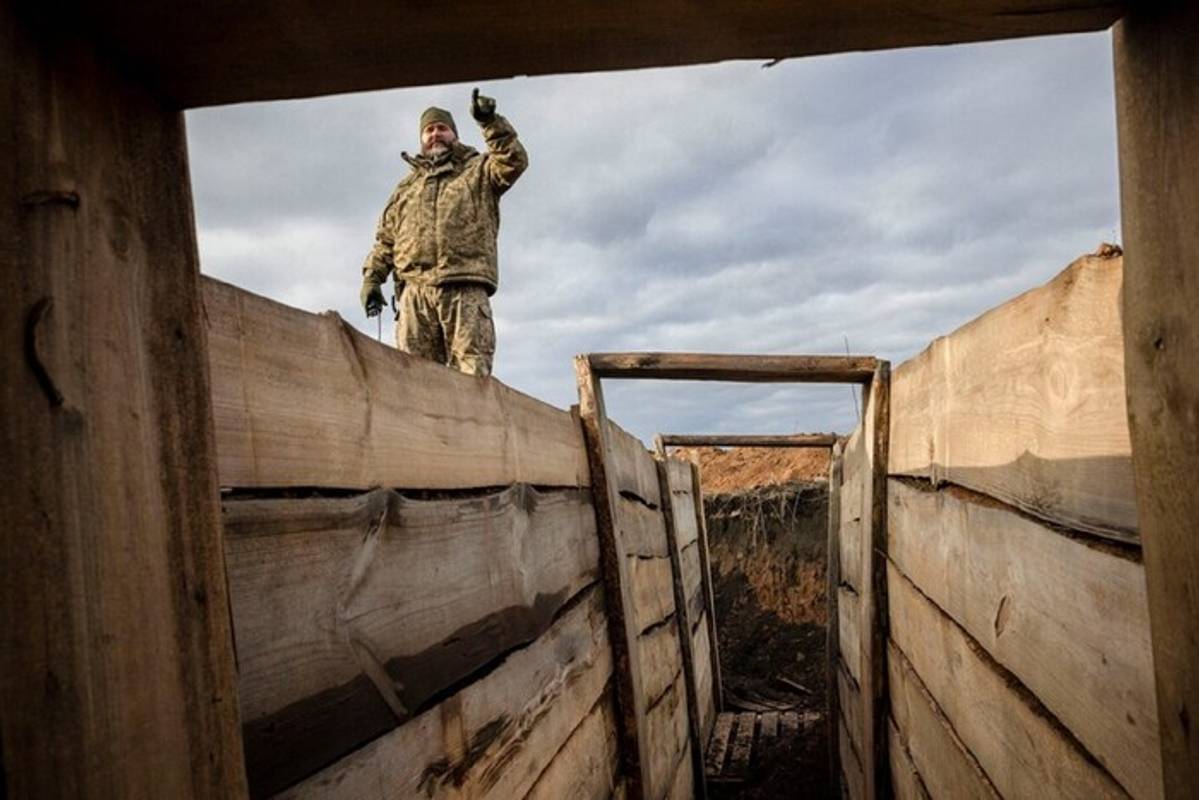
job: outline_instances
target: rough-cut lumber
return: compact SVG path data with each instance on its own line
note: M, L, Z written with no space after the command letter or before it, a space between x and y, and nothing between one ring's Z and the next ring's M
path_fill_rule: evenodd
M704 616L707 631L710 654L712 689L716 713L723 709L723 691L715 617L715 606L709 559L709 550L701 478L698 465L691 464L692 483L691 483L696 519L699 553L701 561L701 578L703 585L706 612Z
M675 624L664 624L655 626L637 638L638 668L642 674L642 680L647 705L659 700L669 690L676 680L682 668L679 634Z
M679 555L679 561L681 572L681 589L685 594L685 601L688 607L688 621L695 621L703 611L702 581L701 574L702 567L697 543L694 542L684 548Z
M579 398L578 414L581 420L592 484L602 575L605 588L609 634L615 674L619 747L623 791L630 800L645 800L650 744L646 737L647 698L639 664L637 613L630 571L630 561L637 561L637 556L628 556L621 542L620 505L621 500L613 454L614 427L608 422L600 379L593 373L585 356L579 355L574 361Z
M863 669L861 650L863 621L860 596L844 585L838 589L838 626L840 633L840 644L839 649L842 661L855 681L860 683Z
M838 705L839 715L857 750L861 751L861 733L864 729L862 699L860 689L845 667L844 663L838 663L835 676L835 683L829 685L829 692L836 694Z
M891 717L898 731L905 757L909 758L933 797L961 799L999 800L999 796L988 778L956 733L903 654L892 644L889 649L888 659ZM900 765L893 763L893 769L898 772Z
M675 767L675 772L668 795L669 800L697 800L697 798L706 797L706 785L702 783L703 779L702 775L698 778L690 767L695 761L692 745L689 741L684 752ZM697 780L702 782L697 784Z
M826 742L828 743L830 792L835 796L839 795L840 789L839 747L833 746L839 736L839 702L838 693L832 690L840 670L839 588L841 580L841 558L840 547L842 470L844 439L839 439L832 447L829 463L829 488L828 509L826 591L828 607L828 619L826 633L826 657L825 684L827 688Z
M1105 29L1118 18L1122 6L1109 2L1080 4L1063 0L989 0L967 4L938 0L914 9L878 0L855 0L822 7L771 0L753 5L721 0L696 7L688 4L574 3L568 6L538 0L510 8L462 7L451 18L422 21L421 36L397 48L390 33L412 25L407 9L381 0L364 0L349 6L320 4L298 6L278 1L250 4L202 4L170 10L144 0L122 3L107 0L82 6L85 21L107 47L153 80L160 93L179 106L213 105L529 75L683 65L735 59L777 59L838 52L945 44ZM487 42L487 47L462 48L462 41Z
M839 500L838 510L839 530L838 538L840 583L846 584L858 592L863 592L866 583L864 538L870 533L866 527L870 517L863 505L866 496L864 476L867 470L868 453L863 428L859 426L845 442L842 456L841 483L838 494Z
M614 699L611 692L607 691L550 762L529 791L528 800L609 800L616 787L618 760Z
M632 602L632 614L636 632L641 635L651 627L662 622L676 612L672 585L671 564L669 558L643 558L630 555L627 559L627 570Z
M863 426L869 445L869 504L864 503L864 510L869 512L869 535L866 561L870 566L871 585L864 604L869 616L869 641L863 643L863 657L868 659L861 684L865 720L864 727L870 737L866 745L871 753L865 760L873 759L873 772L866 774L867 793L870 798L886 798L891 796L888 733L887 641L889 634L887 559L888 540L887 527L887 466L889 461L891 372L889 361L881 360L878 364L864 400Z
M707 775L719 775L723 771L729 750L736 716L733 712L723 712L718 715L708 742L705 758L705 769Z
M726 775L743 776L748 773L752 754L757 722L757 716L755 712L741 712L737 717L736 731L733 736L732 748L729 759L729 763L725 770Z
M638 500L631 500L621 496L617 501L617 519L619 543L624 553L645 558L668 558L669 554L665 528L662 514L659 510L648 507Z
M892 720L889 725L889 749L893 779L892 783L895 800L930 800L930 796L910 756L905 747L900 734Z
M890 472L950 482L990 495L1052 522L1122 540L1136 540L1137 520L1125 399L1123 334L1120 325L1121 258L1095 255L1080 258L1050 282L1001 305L949 335L935 340L925 351L896 370Z
M627 432L614 423L609 421L611 450L611 465L619 494L623 497L639 500L650 507L656 508L660 506L660 492L656 464L653 456L638 439Z
M877 360L866 356L750 355L688 353L594 353L587 356L592 369L599 377L619 379L704 380L738 382L788 382L831 383L847 382L868 383L873 376Z
M709 612L705 609L701 619L695 622L692 637L692 651L695 661L697 699L699 704L699 718L701 741L706 741L716 717L717 709L717 699L714 692L713 675L714 673L706 618Z
M811 434L768 435L743 435L721 434L700 435L662 434L658 437L663 447L736 447L829 448L837 441L837 435L829 433L815 433Z
M837 740L841 772L840 777L841 786L845 796L852 800L863 800L866 796L865 781L859 755L842 719L838 727L839 729Z
M250 787L258 797L279 790L406 721L434 695L544 632L560 609L582 589L600 579L593 509L588 492L571 489L543 492L518 485L498 493L445 500L413 500L386 489L348 498L227 500L224 507L231 598L237 640L241 703Z
M1199 107L1199 7L1193 2L1135 4L1113 35L1118 129L1122 224L1127 266L1123 300L1124 353L1137 502L1144 552L1153 640L1166 796L1170 799L1199 797L1199 553L1199 499L1195 476L1199 474L1199 371L1195 370L1199 341L1196 313L1199 303Z
M284 798L319 798L323 800L390 800L397 797L523 797L603 696L611 675L611 650L608 645L603 593L594 587L553 624L552 628L529 646L511 653L496 669L424 713L280 795Z
M0 450L6 474L0 494L0 742L0 795L13 798L86 797L236 798L245 795L232 639L228 614L207 368L183 117L129 71L101 45L76 39L60 13L46 32L26 26L15 3L5 3L0 11L0 300L4 347L0 351Z
M1003 797L1116 798L1128 796L1102 767L1093 761L1072 736L1020 684L986 656L985 651L894 568L888 570L892 638L961 739Z
M899 569L1043 702L1134 797L1155 798L1162 794L1158 730L1144 568L1128 558L1065 536L986 498L958 489L933 491L893 479L890 483L890 556Z
M400 352L359 333L333 313L316 315L286 306L207 277L203 281L221 486L234 487L416 488L455 489L523 483L545 486L585 486L589 479L579 423L570 414L508 388L494 379L480 379Z
M646 726L650 758L646 772L647 788L647 798L663 798L668 796L675 781L676 769L682 760L690 755L687 711L683 676L681 672L670 688L647 712Z

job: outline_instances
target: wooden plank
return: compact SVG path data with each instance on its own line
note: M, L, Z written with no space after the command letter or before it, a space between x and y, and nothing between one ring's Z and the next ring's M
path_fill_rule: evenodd
M892 644L889 650L888 664L890 676L892 721L899 731L905 757L909 758L933 796L951 798L979 798L983 800L998 800L999 796L990 780L962 741L912 668L906 657Z
M871 584L863 603L863 624L870 629L862 648L863 674L859 682L863 700L863 726L866 736L861 754L866 781L867 796L871 798L891 797L887 723L888 684L886 643L889 635L889 624L887 566L888 535L887 528L887 475L890 423L890 362L879 361L864 403L863 423L869 455L867 478L870 492L863 501L864 516L868 514L868 535L864 560L868 567Z
M525 483L544 486L586 486L589 480L579 423L571 415L511 389L495 380L482 380L403 353L360 334L333 313L315 316L206 277L203 283L221 485L232 487L276 487L309 486L363 489L378 487L450 489Z
M686 705L684 680L681 673L666 694L647 710L646 735L650 743L646 774L647 798L667 798L675 781L676 768L685 756L690 756L689 745L688 718Z
M853 740L856 750L861 751L864 736L865 722L861 690L845 668L844 664L838 664L834 685L830 687L830 693L835 690L838 701L838 707L841 720ZM798 713L795 720L798 724Z
M779 712L775 711L762 713L760 736L763 740L777 738L779 727Z
M181 107L302 97L399 87L506 79L513 76L683 65L738 59L761 60L853 51L936 45L1106 29L1119 17L1123 7L1107 2L1083 5L1067 1L989 0L964 4L941 0L913 9L872 0L852 0L827 8L770 0L747 9L743 3L716 0L699 9L685 4L646 8L625 3L560 5L538 0L512 8L500 19L487 15L425 22L420 39L397 49L386 32L405 29L411 19L391 2L358 2L350 8L322 5L297 7L280 2L187 7L170 12L144 0L122 4L105 0L89 10L89 25L123 60L139 65L142 74L153 75L162 95ZM472 49L434 69L439 54L456 51L463 39L482 41L495 36L500 25L504 46Z
M930 796L909 754L893 721L889 726L889 741L894 793L895 800L930 800Z
M1137 521L1125 397L1123 336L1120 324L1121 258L1095 255L1079 258L1053 280L994 309L930 345L928 349L896 371L892 436L897 440L889 472L951 482L987 494L1052 522L1122 540L1136 540Z
M671 800L694 800L702 795L696 790L702 788L706 797L706 786L701 782L704 780L702 774L697 778L693 769L689 768L696 760L692 744L688 742L686 750L675 767L675 772L667 798Z
M1021 685L986 656L984 651L893 567L888 571L892 637L952 726L1002 796L1078 798L1127 797L1125 792Z
M282 798L320 798L324 800L389 800L396 797L523 797L604 695L613 671L603 593L596 586L559 618L547 633L527 647L513 652L493 671L412 720L278 796Z
M619 763L618 759L614 695L607 690L595 706L562 747L531 788L527 796L528 800L559 800L566 798L585 800L609 800L616 788Z
M708 541L701 478L698 465L692 464L691 468L692 478L691 491L695 501L695 510L698 533L698 541L705 605L705 617L711 657L710 662L712 670L712 690L717 712L723 708L723 695L721 669L716 627L713 585L711 576Z
M841 471L842 478L839 493L839 536L840 582L848 585L860 594L864 590L867 580L864 576L865 556L864 540L866 536L865 526L868 515L863 506L865 494L864 477L867 470L867 454L863 428L859 427L845 442Z
M782 712L780 720L780 725L783 737L789 739L793 739L799 735L800 725L799 713L794 711ZM833 740L837 739L835 734ZM834 723L839 722L834 719Z
M729 712L721 712L717 716L707 747L705 757L705 770L707 775L714 776L722 774L730 747L730 742L736 719L736 714Z
M232 639L229 622L196 247L183 115L149 86L153 74L130 69L107 48L80 38L86 26L64 25L56 12L43 31L28 24L39 13L29 4L6 3L0 11L0 296L3 307L1 453L7 474L0 490L2 600L0 610L0 734L3 745L0 791L5 797L241 797L245 795Z
M844 439L840 439L833 445L829 461L829 480L827 545L826 594L828 608L826 636L826 656L825 683L827 690L826 739L829 763L829 792L836 797L840 795L840 769L839 762L840 748L832 745L839 737L838 727L840 714L838 693L832 690L840 669L839 587L841 580L841 546L840 542L842 473Z
M682 550L679 556L681 573L681 584L680 588L685 594L686 599L690 601L688 611L690 620L696 620L703 613L702 576L702 567L697 543L693 542Z
M744 447L821 448L832 447L838 438L836 434L828 433L805 433L804 434L764 435L709 434L705 435L660 434L659 439L664 447Z
M843 793L851 800L863 800L866 796L866 788L863 770L858 754L842 720L839 729L837 741L841 771L841 785Z
M685 588L688 577L676 519L674 496L671 486L672 466L670 461L663 459L657 461L660 491L663 502L663 515L669 543L672 585L676 610L675 618L681 657L690 751L694 778L693 785L698 787L700 796L706 798L703 760L703 744L697 678L696 656L692 648L692 617L687 607ZM700 582L698 572L699 564L697 548L694 543L688 549L694 553L694 585L698 588ZM689 518L694 526L694 510L685 506L681 517ZM689 483L690 475L689 468L686 474ZM683 462L673 462L684 467Z
M627 556L627 572L631 594L633 620L637 634L642 634L649 628L664 621L675 612L670 560L666 558L643 558L635 556Z
M706 741L716 720L717 712L717 699L714 694L713 667L706 619L700 619L694 627L692 651L695 658L696 672L696 690L699 707L699 717L701 741Z
M698 542L699 534L696 517L695 499L688 490L684 492L675 492L672 499L680 548L687 548ZM688 476L688 485L691 478Z
M863 622L860 596L843 585L838 591L838 626L841 636L839 649L842 661L855 682L860 682L863 668L861 651Z
M239 688L251 789L257 797L278 791L407 720L431 698L513 648L539 637L562 607L583 588L599 580L598 549L590 493L571 489L542 492L518 485L494 494L444 500L415 500L384 489L350 498L227 500L224 505L230 590L237 641Z
M931 491L893 479L890 483L890 555L900 570L1046 705L1134 797L1161 797L1161 766L1144 568L1126 555L1069 538L988 499L960 490Z
M641 674L646 703L651 704L660 699L673 685L681 672L683 662L680 653L680 646L677 628L673 625L658 625L638 637L637 644L638 654L636 663Z
M745 776L748 772L753 749L757 720L757 715L753 712L741 712L737 718L736 730L734 734L729 762L723 774L735 776Z
M585 356L577 356L574 361L579 397L579 409L592 484L601 567L603 577L615 678L623 791L629 800L643 800L646 796L646 771L649 761L649 743L646 738L646 697L641 670L635 667L639 663L637 613L628 558L619 539L619 491L611 453L613 429L608 423L600 380L593 374Z
M612 466L618 492L622 497L630 497L638 500L655 509L660 507L661 500L656 463L652 455L638 439L609 420Z
M619 527L619 542L625 555L634 555L646 558L669 558L669 551L662 511L648 507L639 501L620 497L617 502L617 523Z
M1126 381L1138 513L1145 555L1166 797L1175 798L1199 797L1199 600L1194 576L1199 575L1199 538L1195 534L1199 508L1193 477L1199 473L1199 432L1194 413L1199 404L1199 378L1195 370L1195 353L1199 351L1199 333L1194 314L1199 296L1199 141L1193 133L1199 126L1199 10L1194 3L1137 4L1116 27L1113 35L1122 217L1127 266L1122 309Z
M639 353L592 353L587 356L592 369L600 377L618 379L709 380L740 382L789 382L834 383L849 382L868 383L872 378L877 361L873 357L857 356L762 355L643 352Z

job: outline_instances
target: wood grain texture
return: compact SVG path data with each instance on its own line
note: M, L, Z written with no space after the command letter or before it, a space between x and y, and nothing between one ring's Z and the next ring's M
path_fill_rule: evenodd
M1062 0L989 0L964 4L940 0L913 9L878 0L852 0L827 7L771 1L752 6L724 0L699 7L673 2L648 7L625 2L560 6L543 0L501 10L476 3L455 8L452 20L425 20L421 36L397 48L390 33L412 24L406 10L378 0L359 2L350 7L317 5L298 8L282 3L204 5L171 11L146 1L117 3L110 0L86 6L86 21L116 54L153 77L160 92L180 106L212 105L528 75L682 65L736 59L773 59L839 52L933 45L1106 29L1119 17L1121 6L1108 2L1079 4ZM462 48L467 39L487 43L486 47ZM456 53L454 58L433 66L446 53Z
M203 281L221 486L244 488L308 486L350 489L390 488L457 489L525 483L542 486L587 486L589 478L580 425L571 415L511 389L496 380L477 378L400 352L359 333L333 313L316 315L286 306L207 277Z
M405 724L278 796L282 798L320 798L324 800L389 800L396 797L523 797L604 695L613 671L602 592L593 588L534 643L509 655L496 669Z
M855 681L860 683L863 670L863 664L861 651L863 622L860 596L843 585L838 591L838 628L841 636L839 648L842 661Z
M673 686L682 669L679 634L676 626L672 624L662 624L653 627L637 638L637 664L642 676L642 683L647 706L661 699L666 692Z
M714 672L706 617L708 613L706 609L702 618L696 622L692 636L692 652L695 656L696 688L699 710L700 742L706 742L716 718L717 710L717 700L714 690Z
M868 510L869 540L865 560L869 565L870 585L864 604L868 616L869 636L863 643L863 679L861 683L864 713L863 727L869 737L863 748L864 768L873 768L866 773L867 795L873 798L891 797L887 722L889 699L886 644L889 634L887 559L888 542L887 481L891 402L890 397L890 361L880 360L868 389L863 417L863 423L869 449L869 504L864 503L864 511Z
M659 624L676 612L672 585L671 564L669 558L643 558L629 555L626 559L634 626L638 635L643 634L652 626Z
M889 748L893 780L894 797L898 800L930 800L930 796L903 742L900 734L892 720L889 725Z
M1194 310L1199 306L1199 135L1199 7L1194 3L1138 4L1115 29L1114 42L1122 221L1127 266L1123 300L1124 351L1137 500L1144 547L1155 664L1166 796L1172 799L1199 797L1199 605L1199 538L1196 534L1199 505L1194 479L1199 472L1199 375L1195 368L1199 339Z
M837 742L841 772L840 780L843 796L851 800L863 800L866 796L866 788L862 765L852 740L845 726L844 720L840 720Z
M617 785L618 760L614 697L610 690L603 694L595 706L553 758L526 795L527 800L607 800L612 797Z
M872 356L753 355L694 353L643 353L593 353L588 356L591 367L599 377L626 379L691 380L712 380L738 382L869 382L877 364Z
M1119 305L1123 271L1120 257L1086 256L1075 261L1049 283L1025 293L934 342L925 351L896 370L890 473L918 476L971 488L1058 524L1122 540L1135 541L1138 528L1127 415L1125 410L1124 347Z
M862 504L868 495L863 477L867 469L868 453L863 429L859 426L845 442L842 456L841 481L838 494L839 500L838 509L839 531L838 537L840 581L861 594L866 583L864 539L868 537L869 512Z
M706 611L704 615L711 655L710 661L712 672L712 693L717 713L723 709L723 694L721 668L716 627L714 594L709 557L710 552L707 534L701 478L698 465L692 464L691 469L692 477L691 492L694 499L702 580Z
M826 591L828 607L826 638L826 657L825 684L828 688L827 694L826 734L828 745L830 792L837 796L840 792L841 772L839 762L840 748L831 745L838 740L840 720L840 704L838 693L831 690L836 683L840 667L839 587L841 580L841 561L840 546L842 472L844 439L839 439L832 447L829 462L829 490L828 509Z
M671 796L672 788L677 781L676 774L678 768L685 758L690 757L687 709L686 705L684 679L681 672L668 690L647 712L646 728L650 758L647 771L647 796L653 798L665 798Z
M226 500L224 509L230 589L237 642L240 696L251 788L258 797L278 791L406 721L438 693L547 631L555 615L583 588L599 580L598 547L590 493L572 489L544 493L518 485L495 494L444 500L415 500L385 489L345 499Z
M986 656L984 651L893 567L888 572L892 638L958 735L1003 797L1122 798L1129 796L1103 768L1090 759L1087 753L1020 684Z
M860 752L862 747L862 740L861 733L864 729L863 706L861 691L857 683L849 673L843 663L838 663L833 684L830 684L830 693L834 690L837 697L838 711L840 722L844 725L852 740L856 751Z
M56 19L43 29L28 23L33 4L6 3L0 10L0 299L4 347L0 352L0 452L7 469L0 496L0 709L0 796L15 798L239 798L246 794L221 533L208 374L183 116L112 57L102 45L74 38L79 28Z
M718 715L708 742L705 760L706 773L710 775L719 775L723 770L727 758L733 730L735 726L736 715L730 712L723 712Z
M651 508L636 500L631 500L625 497L619 497L617 501L617 511L616 518L620 545L623 553L646 558L669 558L669 550L663 516L660 510Z
M1155 798L1162 795L1160 751L1144 568L1128 558L1069 538L992 501L957 489L933 491L892 479L890 483L890 555L895 564L925 594L1033 692L1134 797Z
M718 434L699 435L661 434L658 438L663 447L698 447L707 446L714 447L829 448L837 441L837 435L829 433L814 433L812 434L752 435Z
M637 500L655 509L661 506L661 498L656 463L652 454L636 437L620 428L616 423L609 421L612 469L620 496Z
M954 730L903 654L892 644L887 655L890 678L892 722L897 730L904 756L913 766L931 796L937 798L996 800L1000 798L990 780ZM893 772L901 772L901 763L892 762Z

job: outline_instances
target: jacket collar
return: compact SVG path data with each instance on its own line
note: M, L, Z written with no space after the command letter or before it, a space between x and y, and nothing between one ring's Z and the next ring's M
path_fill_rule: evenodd
M463 164L478 154L478 151L474 148L457 141L451 145L448 157L443 160L435 160L422 154L413 156L406 152L401 152L401 157L416 171L430 176L459 171Z

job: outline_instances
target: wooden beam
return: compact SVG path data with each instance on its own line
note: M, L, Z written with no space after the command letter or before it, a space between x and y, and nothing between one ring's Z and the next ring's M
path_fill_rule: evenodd
M646 796L646 772L649 768L650 757L646 718L646 698L636 650L639 631L636 626L633 590L627 558L621 543L618 525L619 492L612 453L612 435L607 417L600 380L584 356L577 356L574 361L580 402L579 407L589 465L609 626L609 634L614 664L622 772L628 797L632 800L643 800Z
M840 749L834 745L837 740L840 714L838 693L833 690L838 679L840 656L840 637L838 601L838 590L840 583L840 496L842 476L842 456L843 440L838 440L833 446L829 466L829 480L827 550L826 590L827 616L826 641L826 686L828 709L826 718L830 784L830 794L838 797L841 777Z
M1199 472L1199 371L1195 370L1199 341L1199 191L1199 6L1195 2L1140 3L1115 29L1114 42L1122 220L1126 257L1123 320L1128 406L1137 500L1149 598L1166 797L1199 797L1199 551L1199 492L1195 492L1195 477Z
M816 434L760 435L706 434L696 435L670 434L659 434L662 447L734 447L831 448L838 439L837 434L814 433Z
M869 456L869 474L863 477L870 482L870 506L863 509L870 514L868 542L865 554L871 585L867 593L862 622L869 637L862 645L865 660L861 682L867 727L872 755L863 754L864 762L873 766L873 774L865 774L868 798L885 798L891 795L891 775L889 767L889 700L886 644L889 634L887 563L888 542L887 491L887 471L890 430L890 363L880 360L868 388L863 425Z
M947 44L1106 29L1120 16L1121 4L1102 0L1080 4L1075 0L930 0L915 8L882 0L846 0L828 5L768 0L748 6L735 0L715 0L699 5L675 1L650 4L622 1L598 3L539 0L500 8L474 0L449 4L434 18L421 18L418 35L405 35L400 46L396 32L413 30L411 8L381 0L358 0L351 4L301 4L275 0L253 3L199 3L168 7L143 0L69 3L70 19L79 21L140 74L153 76L161 93L183 107L542 74L681 65L735 59L774 59L839 52Z
M4 347L0 351L0 457L8 467L0 491L0 708L0 797L113 797L236 798L246 794L220 524L216 463L183 116L135 81L94 42L73 37L65 25L41 32L26 25L11 2L0 8L0 300Z
M878 359L867 356L756 355L689 353L637 352L633 353L594 353L584 356L595 374L602 378L717 381L760 383L868 383L873 376Z

